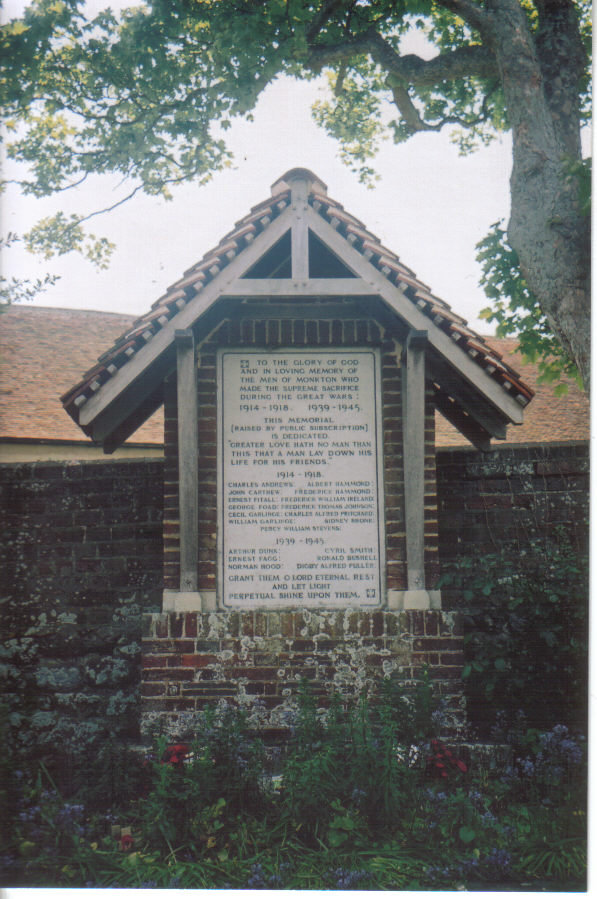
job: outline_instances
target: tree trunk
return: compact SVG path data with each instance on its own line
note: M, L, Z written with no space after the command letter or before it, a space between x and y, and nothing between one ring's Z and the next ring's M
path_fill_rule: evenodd
M566 0L546 0L542 5L543 18L535 40L518 0L490 0L488 7L491 23L489 38L498 62L513 139L513 165L511 179L512 206L508 232L509 242L518 254L520 265L530 290L534 294L554 331L576 364L587 390L589 386L590 358L590 227L588 218L581 213L578 182L569 172L570 163L580 160L580 136L578 107L579 39L572 17L573 10ZM562 18L562 12L571 13L567 21Z

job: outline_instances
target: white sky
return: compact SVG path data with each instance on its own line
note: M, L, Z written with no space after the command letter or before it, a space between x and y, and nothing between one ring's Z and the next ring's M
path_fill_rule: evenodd
M328 186L329 194L365 223L404 263L476 328L488 334L489 326L476 318L488 301L478 283L481 271L475 260L475 245L487 232L490 225L509 214L510 137L505 136L470 156L461 158L446 129L440 134L422 134L399 146L387 141L373 164L380 178L373 189L366 189L339 159L338 145L311 120L310 104L325 87L324 81L306 83L282 78L265 91L254 113L254 122L237 121L225 136L235 156L234 167L215 175L206 187L189 184L175 188L171 202L139 195L112 213L94 219L87 225L97 236L106 236L117 245L109 269L101 272L75 254L47 261L36 258L17 245L2 254L2 273L7 277L38 278L51 271L62 276L55 286L38 296L34 305L39 305L141 314L189 267L201 258L254 204L269 197L271 184L289 169L298 165L313 170ZM98 176L91 184L43 201L21 197L11 188L1 197L1 231L24 232L42 217L60 210L82 214L111 205L133 186L116 187L116 180ZM25 4L19 0L7 0L3 18L19 15ZM94 12L105 3L100 0L88 0ZM5 177L11 177L10 165L6 165ZM124 5L123 0L115 0L113 7Z

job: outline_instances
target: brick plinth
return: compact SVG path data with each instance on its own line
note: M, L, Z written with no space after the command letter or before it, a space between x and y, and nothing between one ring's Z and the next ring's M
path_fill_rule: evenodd
M142 731L147 733L155 722L165 726L172 733L182 737L192 725L194 714L223 700L248 708L263 731L285 731L295 705L299 682L306 677L319 707L327 707L332 691L348 699L365 694L374 698L383 678L399 671L406 680L419 676L427 665L437 693L445 702L454 729L463 722L461 672L464 657L460 623L455 613L434 611L372 612L349 609L340 611L277 611L164 613L143 615Z

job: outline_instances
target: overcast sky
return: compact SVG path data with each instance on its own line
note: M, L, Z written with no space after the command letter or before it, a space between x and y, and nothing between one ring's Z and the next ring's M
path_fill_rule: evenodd
M460 157L447 128L440 134L420 134L401 146L387 142L373 165L380 176L373 189L366 189L339 159L337 144L312 122L309 105L324 87L324 81L307 83L284 78L267 89L256 109L253 122L237 121L225 136L236 157L232 169L216 174L207 186L185 185L175 189L172 202L139 196L113 212L92 220L90 230L117 243L109 270L101 271L74 255L48 261L39 260L17 247L4 253L3 275L36 278L50 271L62 276L56 285L35 299L36 305L54 306L142 314L184 270L200 259L254 205L270 195L270 185L292 166L311 168L328 186L328 194L359 218L425 282L476 328L488 334L488 326L476 318L487 301L478 283L481 272L475 260L475 246L494 221L509 216L510 139L507 135L468 157ZM21 197L12 189L2 198L2 232L22 233L41 217L57 211L83 213L112 204L128 190L114 180L100 177L81 188L45 202ZM7 5L7 14L16 14L23 5L14 0Z

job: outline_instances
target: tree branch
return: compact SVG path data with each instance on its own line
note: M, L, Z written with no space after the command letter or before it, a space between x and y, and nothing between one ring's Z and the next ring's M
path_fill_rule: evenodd
M394 102L404 122L412 132L427 131L435 131L439 130L439 126L429 124L422 119L418 111L414 105L405 87L399 86L395 86L391 88Z
M64 229L64 233L67 233L73 229L95 217L112 211L125 203L134 197L139 191L143 189L143 185L138 185L124 197L110 206L92 212L87 215L80 218L70 224Z
M342 0L325 0L322 7L309 28L306 34L307 40L309 42L314 40L318 35L324 25L340 6L341 6Z
M307 65L317 72L326 66L344 62L350 62L355 56L367 54L388 73L404 83L416 86L430 86L442 81L450 81L473 75L480 77L492 77L498 74L497 64L493 55L486 48L479 45L460 47L454 50L426 60L414 54L401 55L378 33L372 30L350 40L336 45L312 47Z
M431 131L439 132L445 125L458 125L465 128L470 128L480 124L489 118L488 100L490 93L484 97L481 110L478 115L468 119L455 115L445 116L435 123L428 122L423 119L414 105L406 89L401 86L392 86L393 100L405 124L412 132Z

